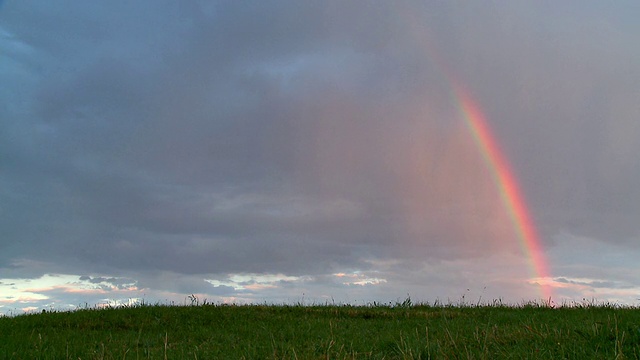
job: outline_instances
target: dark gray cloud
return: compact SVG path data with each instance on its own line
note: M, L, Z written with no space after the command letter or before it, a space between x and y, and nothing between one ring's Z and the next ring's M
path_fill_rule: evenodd
M563 231L629 247L637 246L640 183L640 124L640 52L636 46L638 29L631 5L518 3L468 4L404 1L389 3L316 1L234 2L115 1L109 2L0 2L0 81L0 247L0 268L12 276L26 270L27 261L46 262L63 273L135 277L143 287L190 293L229 293L228 285L212 289L202 278L212 274L271 273L322 278L345 269L373 270L371 259L403 260L406 269L419 268L422 261L474 261L498 252L522 253L494 182L460 117L451 87L452 75L465 84L479 103L520 180L546 247L554 247ZM166 284L159 272L184 279L181 289Z

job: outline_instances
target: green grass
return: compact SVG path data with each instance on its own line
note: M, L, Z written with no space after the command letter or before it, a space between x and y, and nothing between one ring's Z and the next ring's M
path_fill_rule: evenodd
M457 306L413 304L408 298L403 303L367 306L237 305L213 305L185 306L141 305L121 308L87 309L70 312L51 312L0 318L0 359L640 359L640 310L636 308L593 304L553 307L537 304L527 304L518 306L461 304Z

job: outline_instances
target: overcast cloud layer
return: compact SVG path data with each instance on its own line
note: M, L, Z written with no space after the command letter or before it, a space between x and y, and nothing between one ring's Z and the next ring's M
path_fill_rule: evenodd
M590 298L633 304L640 296L640 98L640 5L633 2L570 1L566 2L320 1L8 1L0 2L0 310L66 307L141 297L149 301L179 301L191 293L215 301L392 301L410 294L416 300L502 299L513 302L538 299L540 280L552 284L557 301ZM536 279L511 223L495 183L457 108L450 76L464 83L483 111L518 179L541 237L553 279Z

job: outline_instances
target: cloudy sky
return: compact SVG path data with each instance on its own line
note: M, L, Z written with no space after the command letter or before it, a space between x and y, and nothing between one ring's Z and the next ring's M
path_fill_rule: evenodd
M357 304L403 300L409 295L415 301L536 301L543 295L540 283L552 289L554 302L594 299L633 305L640 303L640 28L638 2L564 1L180 1L146 0L132 1L0 0L0 313L135 301L184 303L191 294L213 302L340 302ZM516 178L550 274L538 274L510 216L498 183L464 119L453 85L454 79L475 101Z

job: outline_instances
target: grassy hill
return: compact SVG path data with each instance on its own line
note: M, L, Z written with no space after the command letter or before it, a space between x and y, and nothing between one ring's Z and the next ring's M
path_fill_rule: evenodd
M602 305L587 305L552 307L536 304L516 306L495 305L413 305L408 298L403 304L362 306L213 305L183 306L142 305L122 308L87 309L70 312L50 312L0 318L0 359L640 359L640 309Z

